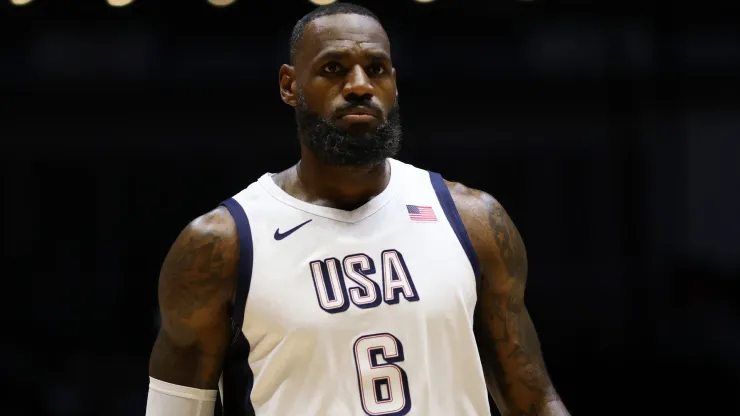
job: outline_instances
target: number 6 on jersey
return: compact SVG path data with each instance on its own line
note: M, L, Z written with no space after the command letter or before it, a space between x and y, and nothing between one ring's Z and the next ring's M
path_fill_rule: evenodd
M397 338L387 332L359 337L354 345L354 354L361 400L364 411L371 416L379 415L398 416L405 415L411 410L411 400L407 376L404 370L394 363L404 361L403 346Z

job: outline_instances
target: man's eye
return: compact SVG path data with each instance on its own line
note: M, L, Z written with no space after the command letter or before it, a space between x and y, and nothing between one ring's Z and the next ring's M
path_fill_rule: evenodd
M325 65L323 69L323 72L328 73L337 73L341 71L342 69L341 65L337 63L330 63L326 65Z
M377 65L375 66L371 66L368 70L368 74L371 75L384 75L385 73L385 68L381 65Z

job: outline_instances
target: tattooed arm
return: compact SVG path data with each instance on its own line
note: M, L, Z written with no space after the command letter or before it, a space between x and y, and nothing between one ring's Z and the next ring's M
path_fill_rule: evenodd
M216 390L221 372L222 362L229 346L231 331L229 310L236 283L238 256L238 242L235 223L225 207L221 207L195 220L182 231L168 253L161 269L159 283L159 300L162 324L151 355L149 370L151 377L173 384L205 390Z
M532 415L547 416L570 415L558 397L546 371L537 334L524 302L524 297L527 275L527 255L522 239L505 210L495 199L486 193L470 189L458 184L448 183L449 188L479 258L482 275L476 312L476 335L489 391L503 416L528 416Z

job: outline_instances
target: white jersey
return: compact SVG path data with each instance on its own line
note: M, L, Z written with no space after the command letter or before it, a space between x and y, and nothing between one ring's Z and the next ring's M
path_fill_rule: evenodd
M221 388L225 416L304 416L400 415L447 416L490 415L488 395L473 331L473 317L477 296L477 259L445 183L440 176L391 159L391 178L386 190L353 212L318 206L293 198L276 185L269 173L224 203L236 221L240 244L240 278L233 316L236 336L224 366Z

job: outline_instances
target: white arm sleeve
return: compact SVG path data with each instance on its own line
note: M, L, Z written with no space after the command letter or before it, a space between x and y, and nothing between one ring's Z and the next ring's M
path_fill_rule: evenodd
M213 416L215 411L215 403L217 395L217 390L203 390L172 384L150 377L150 380L146 412L146 416Z

